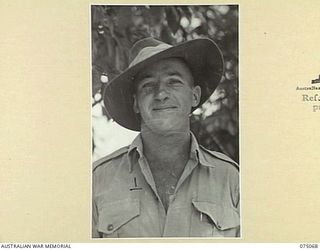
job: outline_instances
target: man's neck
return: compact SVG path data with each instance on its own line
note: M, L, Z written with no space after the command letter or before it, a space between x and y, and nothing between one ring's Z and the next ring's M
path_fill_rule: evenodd
M190 132L189 127L187 130L174 133L166 134L166 135L154 133L151 131L142 129L141 134L143 143L144 153L149 163L150 164L159 167L165 166L169 167L184 166L189 158L190 150Z

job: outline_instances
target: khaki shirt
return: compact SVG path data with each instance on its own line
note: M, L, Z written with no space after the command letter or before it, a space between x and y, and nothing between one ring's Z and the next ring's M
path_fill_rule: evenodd
M223 154L207 150L198 144L194 136L192 134L190 157L180 178L171 196L167 211L165 209L157 192L153 177L143 152L141 137L139 134L131 145L120 149L112 154L101 159L94 164L93 175L93 183L92 238L103 237L107 238L152 237L240 237L239 196L239 171L236 163Z

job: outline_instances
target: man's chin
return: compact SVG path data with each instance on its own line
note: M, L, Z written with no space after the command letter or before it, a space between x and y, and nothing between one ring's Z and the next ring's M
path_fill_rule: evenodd
M169 135L180 134L186 132L186 127L181 124L180 124L175 121L168 120L166 121L161 120L161 121L151 124L150 122L148 127L155 133L158 134L165 136Z

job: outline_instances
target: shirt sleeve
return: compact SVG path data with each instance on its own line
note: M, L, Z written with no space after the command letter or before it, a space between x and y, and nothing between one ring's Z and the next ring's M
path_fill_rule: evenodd
M240 217L240 197L239 186L239 182L238 182L235 190L236 196L235 194L236 198L236 209ZM240 225L239 225L236 231L236 237L241 237L240 232Z
M235 208L239 216L240 216L240 198L239 179L239 171L238 171L233 168L232 167L232 171L230 171L231 177L231 190L232 201ZM235 237L240 237L240 224L236 229L236 233Z
M100 235L97 229L98 214L96 205L94 199L92 201L92 238L100 238Z

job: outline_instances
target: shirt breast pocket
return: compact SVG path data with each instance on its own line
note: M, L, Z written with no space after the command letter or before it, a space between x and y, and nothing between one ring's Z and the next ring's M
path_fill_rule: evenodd
M193 201L193 210L191 218L190 236L195 237L240 237L240 218L238 213L234 207L227 205L220 205L213 203L205 201Z
M137 222L135 222L136 218L140 215L140 204L138 199L133 200L131 199L121 200L112 202L108 202L104 203L98 210L99 211L98 222L97 228L104 238L132 237L139 232L139 227Z

